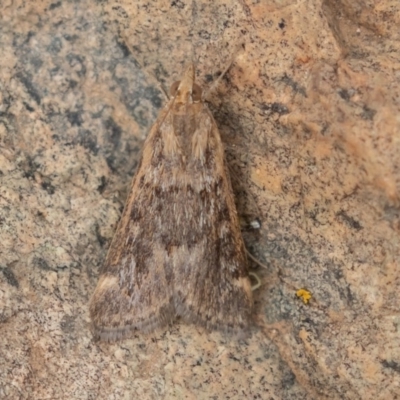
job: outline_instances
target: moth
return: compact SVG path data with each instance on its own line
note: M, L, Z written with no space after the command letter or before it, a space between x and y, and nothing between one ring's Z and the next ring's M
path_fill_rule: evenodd
M123 213L100 274L99 281L90 301L90 313L95 338L106 340L115 340L124 338L134 331L150 332L168 325L178 317L187 322L202 326L208 330L220 330L228 332L239 332L249 325L253 302L245 249L224 154L224 149L215 120L203 100L201 88L195 82L195 69L192 63L186 69L180 82L176 82L171 86L170 99L159 115L144 144L140 163L136 172Z

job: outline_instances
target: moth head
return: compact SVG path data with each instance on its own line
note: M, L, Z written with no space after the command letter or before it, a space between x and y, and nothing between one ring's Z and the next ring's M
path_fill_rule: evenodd
M201 101L202 95L202 90L200 86L195 83L193 83L192 87L188 94L191 96L192 102L196 103ZM183 87L184 88L180 87L181 81L176 81L171 85L170 90L170 96L173 97L183 97L183 91L187 88Z

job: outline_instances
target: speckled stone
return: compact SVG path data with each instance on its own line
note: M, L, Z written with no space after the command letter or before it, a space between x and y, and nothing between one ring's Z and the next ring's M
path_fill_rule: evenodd
M369 399L400 399L400 215L399 200L400 178L400 4L398 0L370 1L205 1L42 1L2 0L0 22L0 398L15 399ZM159 85L168 88L192 59L197 63L198 83L208 88L233 57L234 64L208 99L224 141L247 246L268 268L256 270L263 283L255 294L254 325L248 338L241 340L176 322L170 329L150 336L134 335L131 340L110 344L92 341L87 304L121 212L129 184L136 167L142 143L164 101ZM308 305L295 295L301 287L313 294ZM252 220L261 221L260 230L247 227Z

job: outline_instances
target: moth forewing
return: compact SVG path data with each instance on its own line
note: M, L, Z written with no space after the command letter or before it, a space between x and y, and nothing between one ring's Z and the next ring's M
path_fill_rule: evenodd
M181 82L171 87L172 97L161 112L144 144L140 165L134 179L123 213L101 272L98 284L90 302L90 312L96 337L108 340L123 338L133 330L148 332L166 325L179 316L184 320L212 329L231 331L241 331L249 322L252 306L252 293L248 275L246 255L225 160L223 147L216 123L206 105L201 100L201 90L194 82L194 68L191 64L183 75Z

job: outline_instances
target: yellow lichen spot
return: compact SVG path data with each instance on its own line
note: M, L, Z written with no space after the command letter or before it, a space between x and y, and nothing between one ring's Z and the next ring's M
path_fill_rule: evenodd
M304 304L308 304L309 302L312 297L312 295L310 291L302 288L303 289L298 289L296 292L296 296L299 298L301 298Z

